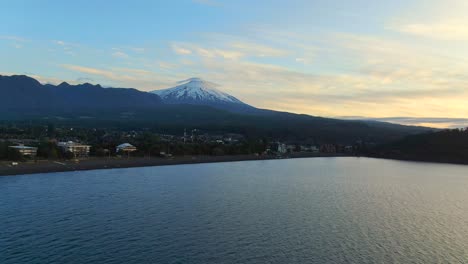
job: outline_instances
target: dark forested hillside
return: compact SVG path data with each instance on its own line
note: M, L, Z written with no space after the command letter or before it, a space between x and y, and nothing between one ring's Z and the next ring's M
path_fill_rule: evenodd
M275 140L301 142L313 144L328 143L351 144L360 141L377 144L401 139L406 135L428 131L430 129L424 128L393 125L389 127L357 121L350 121L290 114L282 114L266 116L258 115L243 115L220 110L205 106L183 105L162 105L152 109L138 110L125 110L77 111L73 113L54 113L46 116L33 114L14 120L14 123L39 124L53 123L58 125L75 126L94 128L107 128L127 130L138 130L145 129L161 133L180 134L185 130L198 129L211 133L237 133L256 138L263 137Z
M421 161L444 162L468 164L468 129L456 129L452 130L446 130L435 132L408 136L400 140L390 144L386 144L379 147L372 151L371 155L379 157L400 159Z

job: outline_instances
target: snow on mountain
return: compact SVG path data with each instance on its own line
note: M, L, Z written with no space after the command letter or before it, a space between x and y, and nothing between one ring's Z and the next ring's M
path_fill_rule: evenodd
M214 104L245 104L233 96L221 91L215 87L219 86L211 82L206 81L199 78L191 78L186 80L178 82L178 85L172 88L157 90L150 92L160 96L165 102L170 103L180 103L203 104L209 105Z

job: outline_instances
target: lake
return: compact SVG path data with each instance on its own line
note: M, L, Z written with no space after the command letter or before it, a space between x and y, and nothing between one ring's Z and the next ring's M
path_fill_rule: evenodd
M16 263L218 263L468 263L468 166L409 162L363 158L310 158L300 159L257 161L103 170L0 177L0 264Z

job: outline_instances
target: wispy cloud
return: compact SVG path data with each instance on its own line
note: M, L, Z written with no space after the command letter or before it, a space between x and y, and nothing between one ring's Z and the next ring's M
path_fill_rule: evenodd
M129 58L129 55L121 51L116 51L112 53L112 56L116 58L125 59Z
M195 51L201 56L207 58L211 58L220 57L226 59L238 59L244 56L245 56L245 54L239 51L232 50L212 49L207 49L200 47L195 47Z
M176 44L172 44L172 49L176 54L181 55L187 55L192 54L192 51L186 48L181 47Z
M288 51L261 44L250 42L235 42L228 45L233 49L244 53L250 56L267 57L277 57L286 56L288 53Z
M193 54L207 58L221 58L235 60L248 57L282 57L288 55L287 51L264 45L258 43L237 41L233 42L228 42L228 40L221 41L219 38L217 41L209 42L209 44L201 45L201 44L186 42L180 42L172 44L172 48L175 53L179 55L189 55Z
M68 42L61 40L54 40L52 41L53 45L54 45L58 47L66 54L70 56L77 56L76 50L82 46L76 43Z
M56 45L64 47L64 49L69 49L73 47L79 47L80 45L80 44L69 42L68 42L61 40L53 40L52 43Z
M172 45L172 49L176 54L181 55L190 55L194 54L206 58L214 58L218 57L226 59L238 59L244 56L244 53L234 50L229 50L221 49L206 47L202 47L198 45L190 43L180 43Z
M84 73L94 75L102 76L112 80L119 80L120 78L118 75L111 71L94 68L76 65L70 65L66 64L61 66L65 67L64 68L82 73Z
M7 35L0 35L0 40L4 40L10 42L10 46L16 49L20 49L23 48L24 44L30 40L17 36Z
M310 63L309 59L300 57L299 58L295 58L295 61L299 63L305 64L309 64Z
M417 36L435 39L444 40L468 40L468 29L467 25L468 21L467 19L449 19L440 21L432 22L428 22L404 23L391 25L389 28L400 32Z
M106 86L121 87L131 87L146 90L153 90L159 88L165 88L181 79L186 78L186 75L182 75L162 74L144 69L126 68L122 67L118 68L117 67L111 68L97 68L78 65L64 64L62 68L79 73L86 76L79 77L82 78L89 78Z
M0 35L0 40L7 40L19 42L26 42L29 41L25 38L17 36L9 35Z
M424 8L418 8L407 14L390 20L387 28L404 34L436 40L453 41L468 41L468 28L466 27L468 20L466 14L468 11L468 2L464 0L447 0L443 1L429 1L428 3L424 3Z

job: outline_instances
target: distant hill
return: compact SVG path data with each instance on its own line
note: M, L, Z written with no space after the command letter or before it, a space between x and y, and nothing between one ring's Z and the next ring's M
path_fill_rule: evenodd
M71 112L84 109L110 109L117 108L121 109L152 108L161 104L161 100L159 96L134 89L116 88L104 88L99 85L93 85L88 83L77 85L71 85L64 82L57 86L49 84L43 85L36 80L27 76L20 75L8 76L0 76L0 97L1 98L0 111L21 111L25 113L30 111L47 112L59 110L66 112Z
M147 129L176 134L180 134L185 129L197 128L209 133L221 133L228 132L239 133L255 138L262 137L276 140L316 144L328 142L333 143L351 144L360 141L378 143L388 142L400 139L408 135L431 131L431 128L405 126L381 122L350 121L258 109L243 103L235 98L219 91L193 90L185 90L184 86L161 93L162 99L156 94L139 91L135 89L107 88L91 84L71 85L64 83L58 85L42 84L32 78L25 76L0 76L0 121L28 122L28 124L41 123L60 123L74 126L105 127L128 129ZM193 84L201 81L191 79L187 81Z

